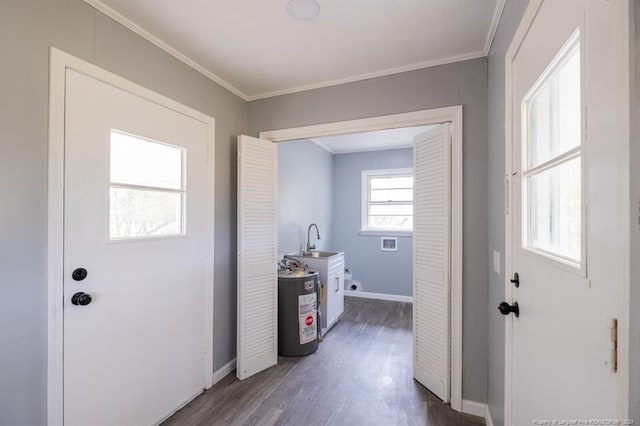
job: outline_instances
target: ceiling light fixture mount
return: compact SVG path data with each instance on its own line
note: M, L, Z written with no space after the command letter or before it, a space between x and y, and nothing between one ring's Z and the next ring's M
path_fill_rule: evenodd
M316 0L291 0L287 6L287 10L290 15L296 19L307 20L311 19L315 17L319 14L320 10L320 6Z

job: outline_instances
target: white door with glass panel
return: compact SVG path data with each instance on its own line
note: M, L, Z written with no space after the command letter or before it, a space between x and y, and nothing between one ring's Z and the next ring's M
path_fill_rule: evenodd
M620 398L617 393L619 377L612 359L611 327L619 312L617 304L622 272L615 260L620 253L617 241L622 236L619 222L620 201L614 195L617 188L615 147L617 101L608 92L615 93L617 85L611 80L616 62L612 31L615 6L608 2L580 0L544 0L513 61L513 111L512 272L513 299L502 303L498 309L512 321L512 353L506 352L512 363L511 391L507 398L507 422L511 411L513 425L526 425L536 421L578 419L611 419L617 417Z
M64 234L64 423L70 425L156 424L203 390L208 361L206 325L208 252L213 234L209 216L208 196L213 190L208 174L207 153L208 128L207 124L85 75L68 69L66 73L65 121Z

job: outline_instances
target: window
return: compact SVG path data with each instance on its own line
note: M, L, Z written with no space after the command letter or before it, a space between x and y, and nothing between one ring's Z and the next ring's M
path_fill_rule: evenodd
M583 197L582 168L582 140L580 52L579 34L575 33L523 101L523 191L523 247L577 267L582 264L582 201Z
M413 169L390 169L388 170L371 170L362 172L362 231L399 231L412 232L413 228Z
M184 235L184 204L186 195L184 181L184 153L183 149L112 130L110 136L110 174L109 197L109 239L114 240L179 235Z

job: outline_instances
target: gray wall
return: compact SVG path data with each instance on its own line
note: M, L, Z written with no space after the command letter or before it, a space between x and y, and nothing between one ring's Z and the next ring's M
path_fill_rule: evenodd
M235 357L236 254L236 135L247 131L247 103L79 0L1 0L0 5L0 50L3 60L0 70L0 191L2 198L0 237L0 425L31 425L46 424L47 307L46 303L47 161L48 78L49 46L54 46L212 116L216 119L215 306L214 359L216 369Z
M630 121L631 125L630 158L630 257L630 287L630 376L630 418L634 419L636 423L640 423L640 266L637 261L640 257L640 5L634 1L630 1L630 96L631 108Z
M248 123L250 134L255 135L262 131L385 115L462 104L464 108L464 144L463 163L464 173L463 256L463 398L483 402L487 401L487 155L487 58L481 58L325 88L249 102Z
M504 300L504 261L505 247L504 194L503 190L505 155L505 68L504 61L506 53L529 0L507 0L489 56L488 71L489 78L488 113L488 136L489 145L487 185L488 189L488 283L488 402L495 425L502 425L504 421L504 318L497 312L497 305ZM495 273L493 267L493 250L500 252L500 273Z
M410 236L398 237L398 252L380 251L380 236L360 235L362 191L361 170L371 170L413 167L413 149L397 149L390 150L334 155L333 193L334 205L333 215L334 221L331 241L334 248L345 252L345 265L351 267L353 278L363 284L363 291L396 295L412 296L412 268L413 240ZM384 236L395 236L392 232Z
M307 140L284 142L278 144L278 177L279 181L278 190L278 229L279 235L278 250L281 255L306 250L307 230L310 223L317 223L322 240L316 241L315 228L312 232L311 240L318 250L332 249L330 237L332 233L332 198L333 161L332 154L311 141Z

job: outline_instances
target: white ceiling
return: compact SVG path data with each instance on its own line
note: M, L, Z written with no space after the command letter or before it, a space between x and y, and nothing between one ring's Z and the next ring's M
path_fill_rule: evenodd
M487 55L505 0L319 0L320 14L312 20L296 20L286 13L287 0L84 0L243 98L249 100L326 86Z
M413 137L439 125L429 125L425 126L421 126L392 129L341 135L321 137L310 139L314 142L333 154L341 154L357 152L385 150L391 149L408 148L413 147Z

